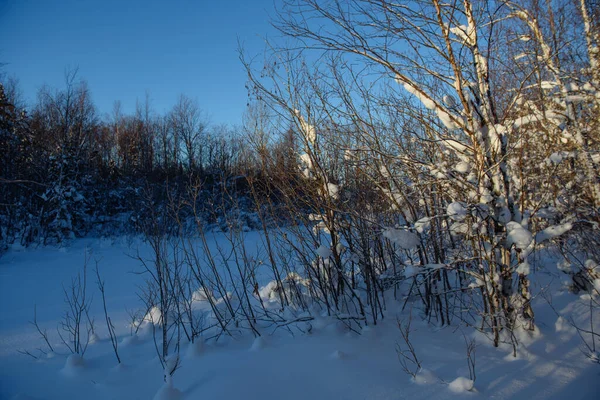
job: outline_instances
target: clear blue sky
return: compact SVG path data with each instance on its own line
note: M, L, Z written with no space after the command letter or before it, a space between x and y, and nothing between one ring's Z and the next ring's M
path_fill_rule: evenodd
M59 88L63 85L65 67L79 67L79 76L88 82L94 101L100 113L111 113L115 100L120 100L125 111L130 113L135 109L136 99L144 100L146 91L150 93L153 108L160 113L169 109L181 93L197 99L201 107L211 118L212 123L240 123L247 99L245 72L238 58L237 47L238 36L249 54L264 54L264 36L274 37L278 34L270 27L269 16L274 14L276 0L171 0L167 1L149 0L0 0L0 63L6 63L0 71L18 78L26 101L30 104L35 101L37 89L44 84Z

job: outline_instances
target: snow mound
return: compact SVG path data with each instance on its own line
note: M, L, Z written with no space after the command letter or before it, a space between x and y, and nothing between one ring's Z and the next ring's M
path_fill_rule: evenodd
M332 359L342 359L347 358L347 354L339 350L335 350L330 356L329 358Z
M474 387L474 383L473 380L463 377L458 377L449 384L449 388L452 392L457 393L463 393L467 392L472 391Z
M429 385L437 382L438 379L434 373L426 369L420 369L420 370L416 375L413 379L412 377L413 382L420 385Z
M99 336L94 332L90 335L89 340L89 344L93 344L97 343L101 340Z
M127 347L141 344L143 342L141 338L136 334L126 337L121 341L121 345L125 347Z
M189 344L186 351L186 357L189 358L195 358L201 356L206 350L206 346L203 340L199 339L196 339L193 343L189 343Z
M78 354L72 354L67 357L64 368L63 367L62 371L65 375L72 376L77 375L80 371L84 369L85 363L83 357Z
M183 393L174 387L170 384L165 383L154 396L152 400L178 400L183 398Z
M252 351L258 351L262 349L266 346L266 342L263 336L259 336L255 338L249 350Z
M118 374L123 373L129 369L128 365L127 367L123 362L121 362L119 363L113 367L112 367L110 371L113 373Z
M316 316L312 322L312 327L316 330L321 330L325 328L331 323L331 319L324 317L320 316Z
M370 326L363 326L361 330L361 335L367 338L373 338L377 336L376 331Z

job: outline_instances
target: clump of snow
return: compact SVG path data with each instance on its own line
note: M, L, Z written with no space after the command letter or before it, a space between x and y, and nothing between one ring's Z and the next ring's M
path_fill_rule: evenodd
M600 293L600 279L595 279L593 282L594 288L599 295Z
M414 266L410 265L406 265L404 269L404 276L407 278L412 277L418 274L419 272L419 270Z
M299 121L300 125L300 127L304 136L308 143L309 143L314 146L316 139L316 134L315 127L307 122L301 114L299 110L295 110L295 113Z
M559 236L571 230L573 226L572 223L566 223L558 225L551 226L541 231L536 234L536 242L539 243Z
M479 198L481 205L485 205L493 200L493 197L488 189L487 188L483 190Z
M144 322L148 322L153 324L156 325L161 325L162 323L162 315L161 311L157 306L153 306L150 310L145 316L143 320Z
M426 232L430 230L431 224L431 218L426 217L418 220L414 223L414 227L418 233L422 233L421 234Z
M470 228L468 224L463 222L455 222L450 226L450 230L451 234L456 236L469 233L470 229L468 228Z
M451 114L438 107L437 109L436 107L436 113L438 117L441 121L444 126L449 130L453 130L461 127L456 123Z
M333 199L338 199L339 195L339 189L338 185L331 183L327 183L327 191L329 196Z
M457 393L463 393L467 392L472 391L474 387L474 383L473 380L463 377L459 377L449 383L449 388L452 392Z
M446 106L450 108L453 108L457 106L457 102L456 100L453 96L449 95L444 95L443 97L443 101Z
M271 281L266 285L260 288L258 292L260 297L261 298L267 300L275 299L276 297L276 291L278 290L279 286L277 282L277 281L272 280L274 281Z
M559 165L564 159L575 156L574 155L574 153L570 152L563 151L559 151L552 154L548 157L547 162L549 164Z
M195 302L201 302L206 301L210 299L215 299L215 298L214 294L207 290L203 288L199 288L199 289L195 291L192 295L192 301Z
M424 93L420 92L419 90L415 88L411 85L407 83L403 83L400 79L397 79L397 82L403 84L404 89L419 99L424 106L428 109L432 110L436 109L436 106L434 101L428 96Z
M301 162L302 163L308 168L312 168L312 161L310 156L306 153L302 153L299 157Z
M508 224L511 220L512 218L512 214L508 208L509 207L503 207L498 210L498 214L497 218L498 222L504 225Z
M399 246L400 247L406 250L409 250L418 246L420 243L419 237L414 233L401 229L390 228L386 228L383 232L383 236Z
M466 218L467 214L467 207L465 203L461 202L451 202L447 207L447 213L450 218L455 221L462 221Z
M456 171L460 173L468 173L471 169L471 165L469 162L461 161L456 164L454 168L455 170Z
M520 263L516 270L517 273L521 275L529 275L530 271L530 266L528 262L526 261L522 261L524 262Z
M331 249L329 247L322 245L317 249L317 253L320 257L324 259L328 258L333 254Z
M519 223L512 221L506 224L508 234L507 237L507 242L508 246L515 245L516 248L521 249L526 249L531 243L533 239L532 233L522 227Z

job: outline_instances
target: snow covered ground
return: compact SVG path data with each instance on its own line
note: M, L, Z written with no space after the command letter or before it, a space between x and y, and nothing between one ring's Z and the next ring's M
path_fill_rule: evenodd
M534 301L538 331L533 336L523 335L517 358L513 358L509 348L493 348L487 339L477 335L470 329L456 325L442 328L429 325L413 312L411 339L424 368L415 380L403 372L396 350L397 344L402 342L396 321L408 319L408 310L401 312L402 304L388 298L386 319L376 326L364 328L361 335L349 331L337 320L324 317L311 321L311 334L268 328L259 339L246 335L183 346L181 368L174 374L171 398L196 399L441 399L449 398L542 399L600 399L600 367L582 355L580 338L565 318L572 317L577 323L589 322L587 295L576 295L560 288L564 284L554 265L547 273L534 273L534 293L545 287L553 287L552 305L564 318L559 318L540 295ZM0 399L152 399L163 387L163 374L149 328L132 340L127 311L141 308L137 292L144 279L139 261L132 257L139 248L142 255L149 250L139 239L79 239L66 248L10 249L0 260ZM88 284L93 296L91 312L96 321L98 340L89 346L82 363L73 362L56 334L56 327L64 311L63 288L81 270L86 252L98 260L106 285L108 309L119 337L122 364L118 366L104 325L101 298L91 273ZM35 359L18 351L28 351L37 356L44 343L32 325L34 304L39 325L47 330L56 353ZM470 386L464 335L476 339L476 380L472 391ZM247 240L258 241L258 233L248 233ZM262 284L268 284L269 276L266 272L260 279ZM222 239L217 236L210 239L213 245Z

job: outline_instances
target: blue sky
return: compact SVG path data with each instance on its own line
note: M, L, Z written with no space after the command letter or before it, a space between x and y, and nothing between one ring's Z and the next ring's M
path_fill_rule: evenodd
M120 100L125 111L133 112L137 99L143 100L148 90L154 110L161 114L173 105L180 93L198 99L201 108L211 117L211 123L239 124L247 101L246 74L238 58L238 37L247 53L255 55L265 53L264 38L277 36L269 21L269 16L274 14L276 0L172 0L168 1L148 0L0 0L0 63L6 63L0 71L18 78L26 101L33 103L38 88L44 84L59 88L63 85L65 68L78 67L80 77L87 81L100 114L112 112L114 100Z

